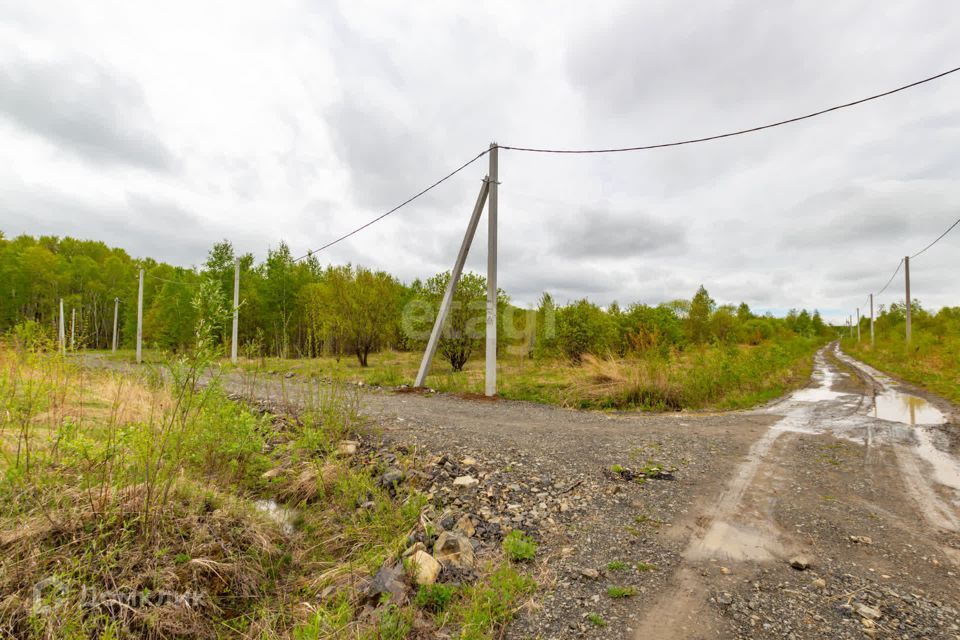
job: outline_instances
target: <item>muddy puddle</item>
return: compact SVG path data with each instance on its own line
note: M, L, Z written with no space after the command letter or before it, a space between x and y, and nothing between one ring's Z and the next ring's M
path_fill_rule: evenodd
M945 423L945 417L940 411L923 398L893 390L887 390L874 398L874 406L872 414L875 418L912 425L938 425Z
M256 508L267 515L281 526L281 528L286 535L292 535L295 529L294 523L297 517L297 510L290 509L279 504L273 499L267 500L258 500L254 503Z

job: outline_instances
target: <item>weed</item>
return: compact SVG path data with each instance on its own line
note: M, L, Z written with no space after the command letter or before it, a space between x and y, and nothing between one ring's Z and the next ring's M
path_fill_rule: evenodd
M436 613L444 611L456 593L456 587L451 585L436 583L438 584L426 585L420 586L415 598L415 604L420 608Z
M635 565L635 569L639 572L648 572L657 570L657 566L653 564L643 562L639 562Z
M503 540L503 549L506 555L511 561L518 562L528 562L533 560L536 554L538 546L535 540L520 530L512 530Z
M456 614L455 619L459 621L461 630L460 640L492 640L494 632L513 617L523 598L534 590L535 584L532 579L518 572L508 564L496 569L491 575L488 584L476 584L466 588L463 600L464 604Z
M611 561L606 565L607 571L623 571L629 569L629 564L625 562L621 561Z
M607 626L606 620L600 615L596 613L589 613L587 616L587 620L596 627L600 627L601 628Z
M607 589L607 594L610 598L617 599L631 597L637 594L637 590L633 587L627 587L611 585Z

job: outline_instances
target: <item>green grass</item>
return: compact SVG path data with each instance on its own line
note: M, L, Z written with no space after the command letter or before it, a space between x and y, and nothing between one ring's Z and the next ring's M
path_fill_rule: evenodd
M496 637L494 633L515 614L524 599L533 592L536 586L532 579L507 564L494 570L486 584L475 584L466 588L464 602L455 613L454 619L458 621L461 629L459 640L491 640Z
M600 615L596 613L589 613L587 616L587 620L596 627L601 628L607 626L606 620Z
M859 344L855 340L848 337L843 338L841 344L843 350L875 368L935 393L955 403L960 403L960 335L948 333L937 333L917 327L914 331L910 345L906 344L904 334L898 331L878 332L875 346L871 347L868 332Z
M634 587L628 587L612 585L607 588L607 594L610 598L617 599L627 598L636 595L637 591Z
M635 409L659 411L681 409L740 409L764 403L807 383L812 369L812 355L823 340L792 337L755 346L735 345L709 345L618 359L586 358L582 365L576 366L561 358L531 358L507 352L498 361L498 393L503 398L590 409ZM369 367L361 367L354 357L283 360L274 358L242 359L236 367L252 376L292 373L306 377L316 377L390 387L412 384L422 355L419 351L405 352L386 351L369 355ZM449 393L482 394L484 390L484 365L482 354L477 354L466 363L463 371L453 373L444 361L436 358L425 386Z
M538 547L537 543L527 534L519 530L513 530L504 538L502 544L505 555L512 561L517 562L528 562L533 560L536 554Z
M629 570L630 566L628 563L621 561L610 561L606 566L607 570L613 572Z

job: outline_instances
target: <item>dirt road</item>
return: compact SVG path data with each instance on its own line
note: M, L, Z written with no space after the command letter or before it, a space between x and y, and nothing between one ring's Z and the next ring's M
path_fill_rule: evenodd
M529 530L542 542L535 570L543 587L506 632L509 638L960 638L960 414L954 406L897 383L831 348L819 352L810 386L758 411L718 414L611 414L572 411L524 403L372 391L362 394L363 405L384 438L420 446L453 459L472 458L470 472L480 479L480 499L453 499L453 504L480 519ZM276 378L234 385L262 398L294 400L307 381Z

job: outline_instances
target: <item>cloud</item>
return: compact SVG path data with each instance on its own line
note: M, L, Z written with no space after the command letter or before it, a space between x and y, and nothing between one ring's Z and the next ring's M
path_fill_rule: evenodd
M573 219L566 219L553 227L554 238L553 249L562 256L572 258L623 258L667 252L678 253L685 246L685 235L683 227L679 224L661 221L644 212L619 212L595 209L585 209Z
M174 165L174 158L170 150L150 129L152 125L150 113L139 85L130 78L101 66L86 58L77 57L68 61L44 62L22 59L8 59L0 63L0 114L22 129L43 138L58 148L69 151L97 164L127 164L155 171L169 171Z

